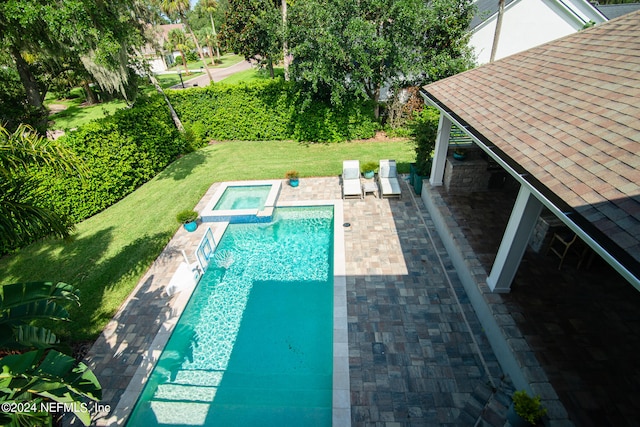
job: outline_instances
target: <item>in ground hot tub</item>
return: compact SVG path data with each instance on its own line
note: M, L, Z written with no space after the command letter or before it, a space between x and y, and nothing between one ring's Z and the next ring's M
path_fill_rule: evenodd
M270 222L281 187L281 181L250 181L228 182L222 183L201 214L202 222L222 222L236 223L259 222Z

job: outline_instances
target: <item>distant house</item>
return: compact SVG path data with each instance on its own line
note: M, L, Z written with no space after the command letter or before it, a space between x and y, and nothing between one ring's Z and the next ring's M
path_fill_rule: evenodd
M498 46L495 59L499 59L579 31L586 24L592 21L597 24L607 21L606 16L586 0L505 0L505 6ZM476 14L471 23L472 36L470 42L475 52L478 64L484 64L489 62L495 31L498 13L499 0L477 0L475 4L477 8Z
M168 41L168 35L171 30L176 29L184 29L183 24L166 24L148 28L152 42L146 45L142 52L150 67L151 71L155 73L165 71L170 67L174 60L175 56L179 54L179 52L166 52L162 49L166 41Z

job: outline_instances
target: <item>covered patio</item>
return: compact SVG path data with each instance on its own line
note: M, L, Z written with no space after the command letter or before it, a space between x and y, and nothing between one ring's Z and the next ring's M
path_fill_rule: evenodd
M636 355L640 278L640 141L640 56L640 13L635 13L422 88L423 99L441 112L433 167L429 182L424 182L422 199L436 222L452 258L461 278L486 331L506 338L506 347L496 339L492 344L502 364L517 388L552 397L556 392L576 425L633 425L638 416L631 399L638 397L638 371L630 355ZM468 165L450 157L449 141L453 125L471 139L475 155ZM556 231L576 238L563 268L558 269L559 258L546 250ZM472 170L467 193L451 175L465 169ZM548 225L537 245L532 245L540 226L542 216ZM503 187L499 197L494 187ZM492 179L497 171L503 179ZM479 254L473 261L468 253ZM460 234L449 232L457 226ZM480 302L489 302L487 311Z

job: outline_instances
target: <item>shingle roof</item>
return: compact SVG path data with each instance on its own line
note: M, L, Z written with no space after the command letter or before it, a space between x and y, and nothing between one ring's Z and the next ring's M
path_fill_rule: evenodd
M431 84L424 88L426 94L469 125L473 133L495 145L507 161L517 165L530 175L539 190L557 201L556 205L571 212L574 220L636 276L640 278L640 12L635 12L529 50Z

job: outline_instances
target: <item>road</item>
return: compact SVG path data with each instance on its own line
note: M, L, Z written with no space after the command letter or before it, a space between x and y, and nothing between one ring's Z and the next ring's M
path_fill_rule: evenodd
M243 61L225 68L211 68L210 71L214 82L218 82L231 75L236 73L250 69L252 66L249 61ZM209 84L209 78L205 71L203 75L197 77L184 82L184 88L188 88L196 86L204 87ZM178 84L171 87L171 89L181 89L183 85Z

